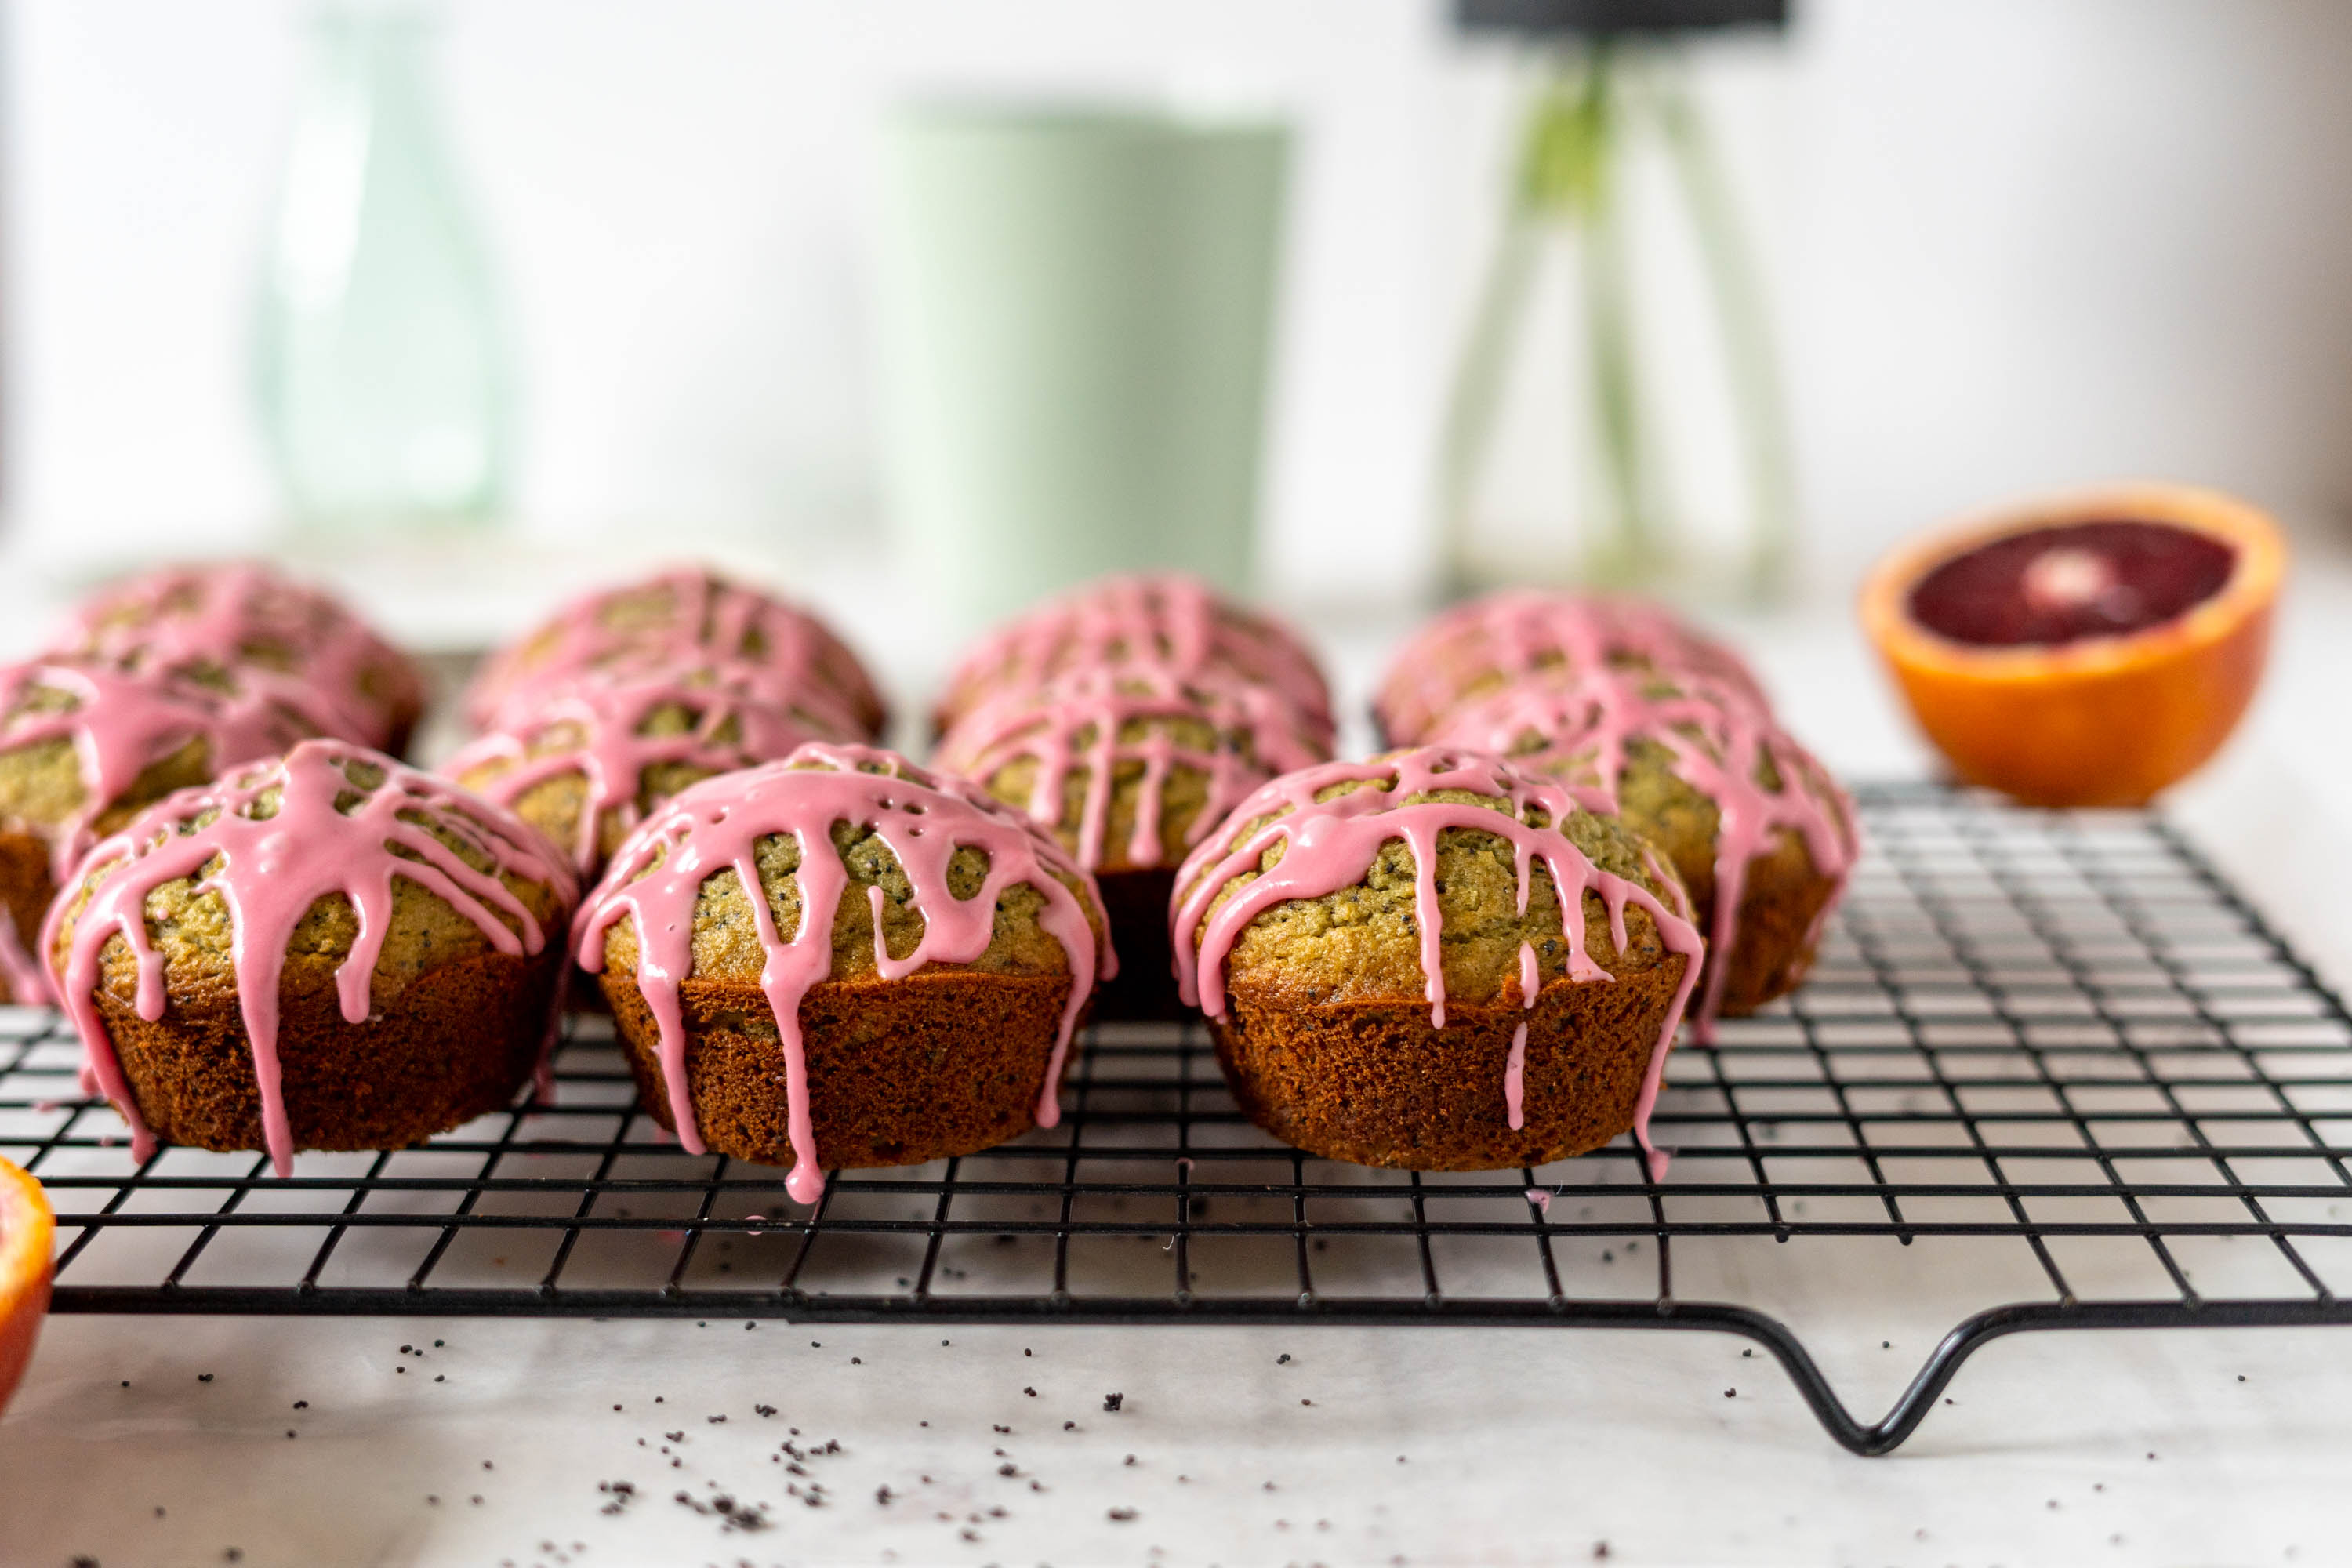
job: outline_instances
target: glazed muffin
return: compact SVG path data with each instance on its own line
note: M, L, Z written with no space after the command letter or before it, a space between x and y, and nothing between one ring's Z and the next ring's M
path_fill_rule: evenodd
M463 786L514 812L569 851L583 878L593 879L629 831L661 802L703 778L782 758L808 740L851 738L829 731L819 717L730 686L723 671L706 667L672 675L583 678L539 696L528 713L467 744L440 769Z
M940 770L970 779L1051 833L1097 881L1122 962L1118 977L1104 985L1098 1009L1108 1017L1168 1017L1180 1016L1168 945L1166 911L1177 865L1205 833L1254 789L1275 775L1328 759L1326 738L1270 688L1237 683L1215 671L1189 680L1157 666L1136 665L1071 669L1035 689L995 690L979 700L942 739L934 760Z
M1538 1164L1591 1150L1631 1130L1643 1144L1665 1058L1697 976L1703 945L1674 872L1617 822L1581 809L1564 786L1486 753L1432 746L1310 768L1276 779L1241 804L1181 868L1171 921L1182 993L1207 1012L1225 1076L1245 1114L1283 1141L1326 1158L1409 1169L1486 1170Z
M213 663L196 668L56 659L0 668L0 1000L37 1003L48 997L33 940L57 889L89 846L172 791L210 780L220 770L277 752L316 732L310 714L289 702L279 686Z
M1275 622L1223 600L1198 580L1174 573L1107 577L1033 611L987 637L957 665L934 716L936 732L944 733L992 693L1033 690L1064 672L1131 667L1160 668L1179 679L1265 688L1287 702L1328 753L1333 741L1328 689L1313 658L1296 636Z
M1688 627L1661 606L1635 600L1539 590L1505 590L1456 606L1422 626L1396 654L1374 700L1374 717L1388 744L1416 744L1434 738L1436 721L1454 708L1533 678L1550 679L1608 670L1696 675L1745 694L1756 706L1769 707L1760 687L1738 655Z
M211 1150L266 1149L281 1176L298 1148L348 1150L400 1147L510 1103L548 1039L577 885L564 858L532 828L452 785L346 742L317 740L159 803L90 852L52 911L42 939L61 1004L80 1035L95 1080L129 1122L142 1160L159 1137Z
M281 680L275 696L303 711L312 730L397 754L404 751L425 704L425 686L418 668L338 600L256 563L168 568L121 581L98 593L81 605L52 651L70 658L100 659L121 666L244 668L262 684Z
M986 1148L1059 1118L1057 1094L1072 1039L1099 977L1114 970L1093 882L1047 835L965 783L930 774L885 750L811 743L780 763L703 781L672 798L622 844L574 929L580 963L600 975L647 1110L686 1148L792 1168L786 1189L800 1203L817 1201L826 1169L916 1163Z
M1433 741L1503 753L1523 768L1559 779L1588 810L1614 815L1664 854L1687 888L1710 949L1694 1025L1704 1040L1717 1016L1743 1016L1799 985L1812 963L1818 936L1846 882L1857 851L1851 803L1823 767L1741 691L1699 678L1603 670L1527 680L1459 708L1434 724Z
M871 677L837 635L812 614L772 596L698 570L681 570L580 597L486 664L466 696L467 720L485 731L529 720L541 697L587 674L610 677L662 676L714 666L736 687L813 714L826 732L862 737L879 735L887 713Z

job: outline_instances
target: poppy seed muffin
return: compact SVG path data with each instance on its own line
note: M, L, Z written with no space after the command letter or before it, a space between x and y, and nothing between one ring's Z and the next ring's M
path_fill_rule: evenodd
M1528 589L1504 590L1458 605L1423 625L1395 655L1375 697L1374 718L1389 745L1416 744L1433 739L1436 721L1452 709L1531 679L1549 679L1612 670L1696 675L1745 694L1755 705L1769 709L1769 701L1742 660L1732 651L1694 631L1659 605L1635 600Z
M584 677L538 698L529 713L468 743L439 770L465 787L515 813L570 852L582 877L593 879L627 833L661 802L704 778L782 758L807 740L850 738L830 733L815 717L730 686L722 673L707 667L673 675Z
M825 732L861 737L878 736L888 716L873 679L842 639L814 615L783 601L701 571L680 570L576 598L520 640L488 659L466 695L465 713L477 729L492 730L508 721L527 721L540 697L586 676L666 676L709 666L723 671L730 684L814 715Z
M1094 885L1047 835L967 784L931 774L875 747L810 743L780 763L707 780L680 792L628 837L583 909L575 931L578 962L600 976L647 1109L687 1149L792 1167L786 1189L799 1202L817 1201L827 1169L915 1163L991 1147L1035 1125L1055 1126L1069 1045L1099 976L1114 970Z
M171 567L126 579L101 590L80 606L54 650L62 656L128 665L242 667L263 684L275 678L278 700L301 709L314 732L346 739L397 755L404 751L424 708L425 686L417 667L334 597L257 563L236 563L215 565Z
M1122 960L1120 975L1104 986L1099 1009L1111 1017L1180 1016L1168 950L1166 911L1177 866L1198 840L1251 791L1273 776L1328 758L1319 732L1271 689L1209 675L1188 679L1154 665L1119 665L1071 669L1034 689L1008 689L984 696L942 739L934 762L940 770L967 777L1054 835L1081 867L1096 876Z
M282 1176L295 1150L400 1147L509 1103L548 1039L576 883L562 856L531 828L455 787L346 742L314 740L207 785L170 795L90 852L42 934L61 1004L82 1038L90 1073L129 1122L142 1160L158 1136L212 1150L266 1149Z
M1034 690L1066 671L1139 667L1157 668L1182 679L1213 679L1224 687L1255 686L1273 691L1298 716L1323 752L1328 753L1333 737L1328 689L1312 656L1296 635L1269 618L1225 601L1196 579L1176 573L1103 578L1024 615L982 639L958 664L934 715L935 732L943 734L991 693Z
M1522 768L1559 779L1586 809L1615 816L1664 855L1689 890L1709 952L1694 1028L1704 1040L1717 1016L1743 1016L1797 986L1811 967L1819 933L1844 886L1857 850L1850 801L1818 762L1739 690L1704 679L1605 669L1531 679L1458 708L1433 725L1434 741L1503 753Z
M225 768L278 752L316 732L309 715L288 703L277 684L252 680L242 668L143 665L133 668L98 659L51 659L0 668L0 999L28 1003L48 998L34 941L51 899L82 853L143 807L177 789L203 783Z
M1285 1142L1324 1157L1411 1169L1483 1170L1538 1164L1591 1150L1631 1130L1647 1149L1647 1117L1703 952L1675 874L1614 821L1581 810L1563 786L1482 752L1430 747L1310 768L1273 780L1239 806L1181 868L1171 925L1182 992L1208 1014L1226 1078L1245 1114Z

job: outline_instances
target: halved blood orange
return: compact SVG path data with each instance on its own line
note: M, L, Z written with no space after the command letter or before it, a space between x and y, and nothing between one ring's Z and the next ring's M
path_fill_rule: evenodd
M53 1215L39 1184L25 1171L5 1160L0 1160L0 1410L4 1410L29 1357L48 1302L53 1269Z
M1978 519L1901 547L1876 566L1862 591L1861 617L1925 731L1962 778L2042 805L2136 805L2189 773L2219 750L2243 713L2260 679L2287 552L2276 525L2254 506L2211 491L2170 485L2135 485L2063 497Z

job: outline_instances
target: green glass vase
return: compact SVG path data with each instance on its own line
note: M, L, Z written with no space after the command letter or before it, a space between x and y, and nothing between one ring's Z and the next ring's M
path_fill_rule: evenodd
M310 14L292 137L268 242L255 335L255 377L260 423L288 516L303 526L349 533L483 521L504 509L514 459L513 387L497 293L484 245L460 192L432 89L429 21L411 8L324 6Z

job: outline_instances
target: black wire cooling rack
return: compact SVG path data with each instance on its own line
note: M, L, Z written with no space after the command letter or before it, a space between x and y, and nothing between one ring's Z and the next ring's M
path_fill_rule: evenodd
M76 1049L49 1014L0 1011L0 1150L42 1177L59 1212L58 1311L768 1317L814 1321L1548 1325L1711 1330L1748 1336L1778 1359L1830 1433L1863 1454L1901 1444L1976 1348L2017 1331L2352 1322L2352 1016L2168 826L2139 814L2033 814L1934 786L1879 786L1860 794L1868 851L1811 984L1764 1016L1727 1025L1717 1047L1677 1051L1654 1127L1678 1158L1654 1184L1627 1146L1521 1172L1428 1176L1335 1164L1280 1147L1241 1120L1198 1026L1101 1026L1085 1047L1057 1131L933 1166L837 1173L814 1213L786 1201L780 1171L677 1152L640 1111L605 1021L581 1017L556 1061L554 1093L409 1150L302 1156L281 1182L259 1156L173 1149L134 1163L110 1109L79 1097ZM1933 1350L1882 1420L1857 1420L1791 1325L1825 1312L1875 1314Z

